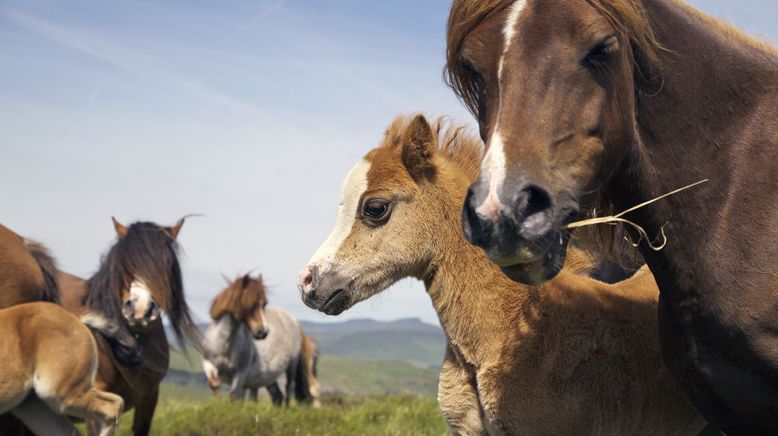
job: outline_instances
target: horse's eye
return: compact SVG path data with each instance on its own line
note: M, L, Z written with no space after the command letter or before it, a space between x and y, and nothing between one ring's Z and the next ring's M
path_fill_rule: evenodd
M365 202L362 211L362 216L368 220L376 223L386 220L391 208L391 203L385 199L375 198Z
M607 63L617 51L619 44L618 38L615 36L610 36L597 44L588 52L584 59L584 63L591 66L601 66Z

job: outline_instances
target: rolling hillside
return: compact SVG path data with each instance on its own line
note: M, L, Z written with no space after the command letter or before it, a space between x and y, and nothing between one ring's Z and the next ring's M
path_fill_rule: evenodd
M436 326L424 323L416 319L405 319L388 322L382 322L364 319L333 323L323 323L303 322L304 330L319 343L322 354L319 364L319 378L324 394L343 394L361 396L408 394L435 394L437 387L438 369L442 358L445 339L441 330ZM185 391L196 397L208 397L201 365L201 358L196 351L190 350L188 360L181 352L174 352L171 357L171 368L166 378L169 391Z

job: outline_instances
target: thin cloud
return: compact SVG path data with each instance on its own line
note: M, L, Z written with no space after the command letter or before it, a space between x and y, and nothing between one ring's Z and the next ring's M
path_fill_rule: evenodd
M35 17L15 11L5 10L0 13L27 29L56 43L91 56L128 74L160 87L185 95L197 98L242 113L268 121L278 122L273 115L252 104L216 89L192 80L185 76L165 68L157 59L114 45Z

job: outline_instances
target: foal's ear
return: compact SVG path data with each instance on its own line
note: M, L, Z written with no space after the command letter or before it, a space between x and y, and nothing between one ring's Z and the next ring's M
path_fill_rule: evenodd
M111 218L116 232L120 239L125 237L127 235L128 231L128 230L125 226L120 223L112 216Z
M250 274L246 274L242 279L242 290L247 288L249 286L251 279Z
M434 154L435 140L435 136L431 127L423 115L418 115L411 121L402 145L402 162L409 173L416 182L420 182L434 179L436 170L432 162L432 158Z

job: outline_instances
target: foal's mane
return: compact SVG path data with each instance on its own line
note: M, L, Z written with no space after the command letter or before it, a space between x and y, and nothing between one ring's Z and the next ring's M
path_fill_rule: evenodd
M99 313L107 319L117 321L117 325L129 332L129 328L123 320L121 312L121 292L135 279L141 279L151 291L155 300L165 312L179 344L184 345L184 337L197 347L199 343L199 332L192 318L184 296L183 281L177 255L178 246L172 234L166 229L152 222L136 222L128 227L126 235L119 238L116 242L102 258L98 271L87 281L83 304L93 312Z
M255 278L248 274L237 278L231 283L219 294L213 300L210 310L210 314L213 320L217 320L226 314L232 314L238 322L242 322L251 316L262 304L267 302L267 292L261 275Z
M479 175L481 162L484 154L484 147L480 138L468 131L467 125L454 125L447 117L439 117L432 122L431 127L436 141L436 147L439 154L449 161L454 163L460 167L473 182ZM382 147L390 147L399 146L409 131L415 115L399 115L390 125L386 131Z

